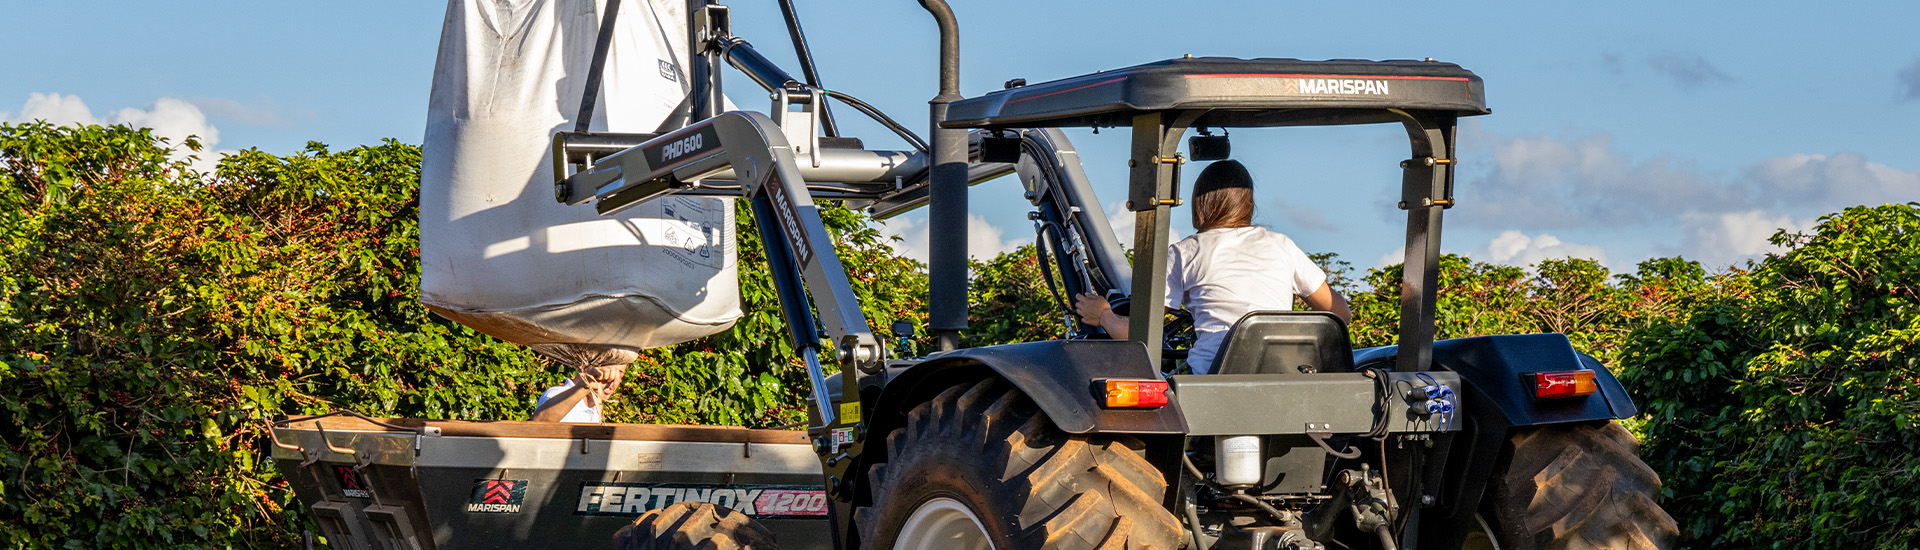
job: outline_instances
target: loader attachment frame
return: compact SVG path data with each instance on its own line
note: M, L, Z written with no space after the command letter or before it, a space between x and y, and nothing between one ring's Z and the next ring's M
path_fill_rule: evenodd
M851 511L842 492L866 438L857 388L861 378L884 368L885 350L873 334L838 256L786 136L771 118L756 112L732 111L670 132L605 158L556 184L556 197L575 204L593 201L600 214L611 215L653 199L696 188L695 182L731 170L741 196L751 201L768 257L768 266L788 325L791 344L805 360L815 414L808 433L822 464L836 525L844 524ZM829 391L823 358L838 365L840 392Z

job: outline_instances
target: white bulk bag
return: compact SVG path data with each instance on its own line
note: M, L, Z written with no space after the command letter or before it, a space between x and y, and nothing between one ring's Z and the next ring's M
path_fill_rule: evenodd
M422 302L438 314L498 338L525 345L579 367L632 362L636 350L686 341L728 329L740 315L731 199L670 197L641 205L615 217L600 217L591 206L566 206L553 200L550 141L554 131L573 130L605 3L592 0L450 0L433 81L421 172L420 234ZM687 21L684 0L624 0L619 9L592 131L653 132L685 95Z

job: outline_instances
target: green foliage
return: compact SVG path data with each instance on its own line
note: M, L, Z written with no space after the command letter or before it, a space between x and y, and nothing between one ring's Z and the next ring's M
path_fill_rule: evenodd
M0 343L0 444L0 547L287 547L304 524L266 450L264 425L271 417L349 409L373 415L444 419L521 419L529 415L534 396L567 376L567 368L429 314L418 302L418 147L392 142L337 152L317 143L290 157L247 151L223 159L214 174L193 173L147 130L93 126L75 128L36 124L0 125ZM788 344L751 218L740 218L744 317L730 332L645 354L606 413L614 421L779 425L804 418L805 375ZM881 327L895 319L923 317L924 278L918 263L897 257L865 216L836 206L823 213L869 318Z
M1052 276L1057 290L1059 278L1057 270L1039 262L1033 245L1026 245L986 261L970 260L972 275L969 287L969 324L965 337L967 346L977 346L1057 339L1065 337L1066 321L1063 312L1071 297L1056 296L1043 275Z
M1824 218L1811 234L1776 234L1773 243L1792 247L1722 281L1684 314L1640 330L1627 344L1621 364L1623 377L1647 411L1644 454L1667 483L1665 504L1694 546L1718 548L1911 548L1920 537L1920 401L1920 241L1920 203L1852 208Z
M1478 262L1461 255L1449 254L1441 256L1435 321L1437 339L1486 335L1552 332L1565 333L1577 348L1611 364L1631 330L1675 315L1709 287L1700 264L1679 258L1657 258L1640 263L1634 274L1613 274L1605 267L1589 259L1546 259L1530 269ZM1369 289L1349 297L1354 314L1352 334L1356 347L1396 344L1400 312L1401 265L1370 270L1364 281Z
M697 341L644 351L627 375L625 388L610 401L605 413L608 422L713 424L770 427L805 421L809 385L803 362L790 345L786 323L766 265L765 252L746 201L737 201L737 224L743 317L729 330ZM870 324L880 331L896 320L907 319L919 325L925 317L926 279L922 263L893 254L889 242L866 215L836 205L822 208L823 220L836 239L836 249Z
M0 442L0 538L15 547L180 547L291 546L298 531L283 512L292 498L263 452L264 422L274 415L312 413L343 406L372 414L437 418L510 418L527 414L532 392L558 379L557 372L526 351L431 317L417 302L416 208L418 149L393 142L336 153L317 143L286 158L249 151L224 159L216 176L191 172L146 130L93 126L69 128L37 123L0 126L0 343Z

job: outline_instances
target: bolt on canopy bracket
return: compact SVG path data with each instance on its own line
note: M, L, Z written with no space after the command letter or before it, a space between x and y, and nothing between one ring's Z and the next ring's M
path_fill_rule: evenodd
M1181 137L1191 124L1209 111L1204 110L1137 113L1132 119L1132 153L1129 162L1129 191L1127 207L1135 216L1134 252L1130 318L1128 339L1142 343L1146 348L1151 364L1160 365L1164 336L1164 316L1157 314L1166 294L1167 247L1170 236L1169 219L1172 207L1180 204L1179 173L1184 160L1177 151Z

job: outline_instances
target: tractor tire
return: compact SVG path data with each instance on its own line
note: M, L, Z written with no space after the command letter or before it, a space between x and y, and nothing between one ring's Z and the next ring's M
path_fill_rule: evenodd
M937 548L1015 550L1172 550L1181 547L1185 533L1178 519L1161 505L1168 487L1164 475L1142 457L1143 444L1132 437L1064 434L1026 395L998 378L953 387L910 411L906 424L886 437L889 461L869 468L873 504L856 512L863 549L910 549Z
M1552 425L1519 430L1509 439L1490 481L1482 514L1486 528L1500 550L1658 550L1667 549L1679 535L1676 523L1654 500L1662 485L1658 475L1637 456L1638 441L1618 423Z
M709 503L683 502L645 513L615 534L613 550L778 550L774 535L766 527L745 514Z

